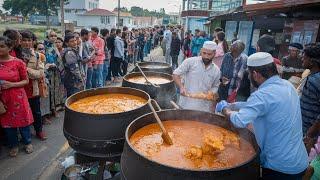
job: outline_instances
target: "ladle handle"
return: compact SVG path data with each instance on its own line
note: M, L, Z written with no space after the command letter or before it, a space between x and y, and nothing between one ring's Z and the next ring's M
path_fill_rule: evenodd
M162 132L162 137L163 139L167 144L172 145L173 143L172 139L171 138L163 125L160 119L153 106L151 102L151 101L152 100L148 101L148 104L150 108L151 109L154 116L157 121L158 125L159 125Z
M151 100L154 104L158 110L159 111L161 111L162 110L160 106L159 105L156 100L152 99Z
M144 73L141 68L137 63L136 65L141 73L145 79L147 83L149 83L153 86L157 88L161 87L158 85L156 85L149 81L147 77Z
M148 104L157 121L160 126L161 129L164 134L166 131L161 121L154 108L151 102L151 101L152 100L148 101Z

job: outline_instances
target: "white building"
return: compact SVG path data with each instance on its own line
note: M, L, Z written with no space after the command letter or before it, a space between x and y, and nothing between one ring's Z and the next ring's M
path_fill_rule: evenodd
M161 25L158 22L158 18L156 17L133 17L133 23L135 28L139 28L152 27L156 25Z
M77 27L78 18L77 20L77 15L80 15L86 13L86 12L96 8L99 8L99 0L69 0L67 4L64 7L64 16L65 22L67 22L74 23ZM62 12L58 11L59 22L61 22L61 13Z
M94 9L99 8L99 0L68 0L68 2L65 6L65 9L78 10L76 9L80 10L78 9L85 10L90 10Z
M100 28L117 28L117 11L112 12L105 9L99 9L99 0L69 0L67 5L65 5L64 10L64 16L65 22L69 23L73 23L76 27L80 27L89 28L94 26ZM120 12L120 26L132 27L133 25L132 15L130 13ZM58 10L59 22L61 22L61 12Z
M127 12L120 12L120 16L119 21L120 19L119 26L121 27L125 26L129 28L131 28L135 25L132 24L134 23L133 21L133 17L131 13ZM116 19L116 23L115 25L116 27L118 22L117 21L118 11L113 11L114 15L115 13Z
M88 11L83 14L79 14L76 16L77 20L76 24L81 27L90 28L94 26L100 28L98 29L104 28L108 28L108 29L117 27L116 26L116 15L110 11L103 9L93 9L89 11Z

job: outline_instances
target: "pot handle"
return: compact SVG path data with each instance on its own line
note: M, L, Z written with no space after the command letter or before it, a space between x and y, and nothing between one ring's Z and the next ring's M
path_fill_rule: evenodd
M171 100L170 102L171 104L174 108L179 110L182 109L180 106L173 101Z
M156 107L158 110L159 111L161 111L162 110L160 106L159 105L156 100L152 99L150 99L152 105Z

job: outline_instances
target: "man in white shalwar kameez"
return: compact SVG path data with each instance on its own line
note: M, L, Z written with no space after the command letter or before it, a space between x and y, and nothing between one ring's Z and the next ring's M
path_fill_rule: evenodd
M212 62L215 56L216 47L217 47L216 43L212 41L206 41L203 46L201 50L201 56L189 58L184 60L182 64L174 71L173 76L175 83L179 87L180 91L180 97L179 104L183 109L200 110L198 111L214 112L214 100L203 99L195 98L190 97L190 94L214 94L215 97L217 97L217 93L220 82L220 69ZM182 81L182 76L184 80Z

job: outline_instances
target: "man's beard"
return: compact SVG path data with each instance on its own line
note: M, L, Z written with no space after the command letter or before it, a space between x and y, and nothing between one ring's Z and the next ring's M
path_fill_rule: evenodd
M202 58L203 63L206 65L208 65L212 63L212 59Z
M256 82L251 74L249 77L251 83L253 87L258 88L259 88L259 85L257 81Z

